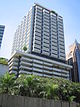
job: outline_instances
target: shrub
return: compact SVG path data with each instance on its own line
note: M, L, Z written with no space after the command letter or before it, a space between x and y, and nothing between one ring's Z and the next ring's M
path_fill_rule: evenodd
M80 102L80 83L75 83L67 80L54 78L50 79L52 78L47 78L31 75L25 75L27 74L21 75L16 79L15 80L15 75L11 75L8 73L5 74L5 75L0 78L0 93L7 93L13 95L19 95L31 97L45 98L50 99L59 100L70 101L68 102L73 101Z

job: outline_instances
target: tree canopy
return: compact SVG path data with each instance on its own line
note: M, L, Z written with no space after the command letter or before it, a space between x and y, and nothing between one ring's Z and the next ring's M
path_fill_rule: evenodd
M11 74L7 73L1 77L0 78L0 93L7 93L13 95L18 95L32 97L44 98L49 99L59 100L68 101L75 101L80 103L80 83L75 83L68 80L57 78L49 78L41 77L33 75L30 75L22 74L17 78L16 79L14 75L9 75Z
M0 58L0 64L7 65L8 65L8 61L4 58Z

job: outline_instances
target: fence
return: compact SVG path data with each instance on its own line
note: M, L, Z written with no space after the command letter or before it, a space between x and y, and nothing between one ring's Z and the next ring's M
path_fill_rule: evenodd
M74 102L68 103L70 102L65 102L50 100L37 98L33 98L20 96L5 95L0 95L0 107L77 107L78 104Z

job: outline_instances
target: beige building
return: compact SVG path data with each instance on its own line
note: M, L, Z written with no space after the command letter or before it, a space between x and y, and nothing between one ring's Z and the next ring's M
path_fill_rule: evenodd
M66 58L68 62L68 64L72 65L73 67L71 74L72 81L79 82L80 82L80 45L76 40L69 48L69 52L66 57Z

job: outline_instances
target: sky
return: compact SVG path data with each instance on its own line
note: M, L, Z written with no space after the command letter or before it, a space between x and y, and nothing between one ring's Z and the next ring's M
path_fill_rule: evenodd
M68 53L69 47L75 40L76 39L79 43L80 41L80 0L0 0L0 25L5 25L5 29L3 37L2 44L0 51L0 57L8 58L9 59L11 55L12 46L13 42L14 34L17 28L17 27L20 23L22 19L27 13L30 8L34 3L38 3L43 6L47 8L55 11L60 15L63 17L64 27L65 46L66 53L67 51Z

